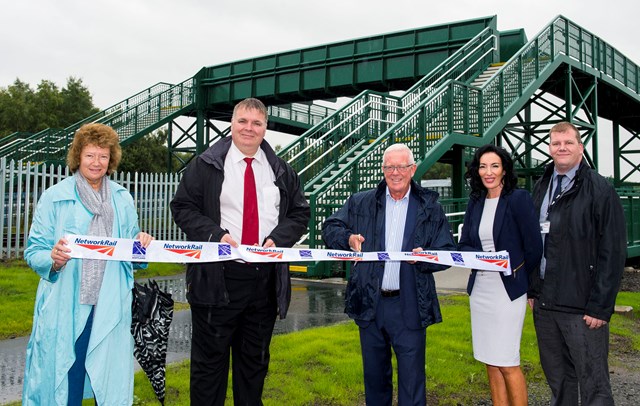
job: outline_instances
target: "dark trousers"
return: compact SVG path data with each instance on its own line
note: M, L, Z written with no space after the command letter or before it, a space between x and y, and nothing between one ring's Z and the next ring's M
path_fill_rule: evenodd
M426 405L425 351L426 339L426 329L413 330L406 328L403 317L399 297L380 298L376 312L376 320L367 324L358 321L363 361L366 406L392 405L393 393L391 347L396 355L398 374L398 404L403 406L412 405Z
M87 320L84 330L76 341L74 349L76 358L74 363L68 373L68 406L82 405L84 388L86 373L85 363L87 351L93 323L94 308L92 308Z
M269 347L276 317L277 308L275 294L275 272L273 264L247 264L230 261L224 264L225 281L230 303L225 307L216 308L191 306L192 322L191 374L190 389L191 404L200 406L211 405L224 405L227 389L230 354L232 358L232 378L234 405L262 405L261 397L270 357Z
M608 324L598 329L589 329L586 325L582 314L573 314L542 309L536 300L533 314L539 349L541 364L552 393L551 406L577 406L580 402L581 406L604 405L614 405L610 384L608 364L609 334L609 328Z

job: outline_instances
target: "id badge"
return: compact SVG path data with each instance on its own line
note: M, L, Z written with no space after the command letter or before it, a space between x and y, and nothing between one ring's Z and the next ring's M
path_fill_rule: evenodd
M542 234L546 234L549 233L550 227L550 221L542 221L544 222L540 222L540 230Z

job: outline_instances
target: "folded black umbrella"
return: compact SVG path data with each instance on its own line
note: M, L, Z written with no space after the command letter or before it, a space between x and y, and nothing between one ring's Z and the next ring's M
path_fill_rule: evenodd
M173 315L173 308L174 302L170 294L162 291L154 280L150 280L148 285L144 284L134 283L133 294L131 332L134 338L134 354L138 362L150 381L160 403L164 406L166 366L166 356L170 325Z

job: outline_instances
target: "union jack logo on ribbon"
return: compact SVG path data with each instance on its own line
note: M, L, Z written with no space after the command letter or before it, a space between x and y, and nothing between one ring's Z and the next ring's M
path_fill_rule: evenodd
M300 250L299 253L300 257L303 258L313 258L312 252L309 250Z
M140 241L134 241L132 249L132 257L136 259L145 259L146 257L146 248L142 246L142 245Z
M461 253L451 253L451 257L455 264L464 265L464 262L463 257Z
M390 257L388 253L384 252L378 252L377 255L379 261L385 261L390 260Z
M230 256L231 254L231 246L228 244L220 244L222 245L218 245L218 255L221 256Z

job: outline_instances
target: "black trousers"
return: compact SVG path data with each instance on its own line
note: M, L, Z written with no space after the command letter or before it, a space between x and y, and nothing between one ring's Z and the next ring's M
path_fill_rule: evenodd
M582 314L574 314L542 309L536 299L533 314L539 349L541 365L552 392L551 406L613 406L614 402L610 385L608 363L609 337L609 324L593 331L587 327Z
M204 307L192 306L192 336L190 393L191 404L200 406L213 405L219 406L224 405L227 390L230 356L232 357L232 380L234 404L251 406L262 405L261 397L270 357L269 347L276 318L277 308L275 293L275 272L273 264L249 264L230 261L224 264L225 281L230 303L225 307Z

